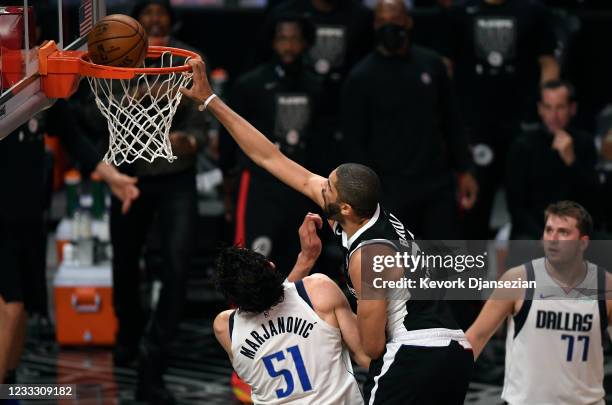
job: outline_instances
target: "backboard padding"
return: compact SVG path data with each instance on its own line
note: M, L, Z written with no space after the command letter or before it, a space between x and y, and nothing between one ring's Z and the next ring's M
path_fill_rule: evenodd
M0 147L1 140L27 121L31 116L53 104L54 100L46 97L41 89L40 77L38 73L38 45L44 40L54 40L58 45L58 49L69 50L84 50L86 46L86 36L93 24L106 15L106 0L14 0L13 5L32 9L34 13L33 23L28 13L22 13L25 24L21 25L22 46L23 79L6 88L6 80L4 88L0 87ZM26 42L25 37L25 25L31 29L33 25L37 38L29 51L25 49L25 43L30 41L31 35ZM0 19L0 51L2 47L2 23ZM3 60L0 54L0 67Z

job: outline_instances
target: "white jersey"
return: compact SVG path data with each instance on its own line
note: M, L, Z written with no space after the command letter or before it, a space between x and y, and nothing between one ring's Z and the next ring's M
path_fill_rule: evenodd
M604 404L603 373L603 340L607 327L607 313L604 293L605 287L605 270L587 262L587 272L584 280L577 287L566 293L550 276L545 267L545 258L540 258L526 264L528 279L536 281L536 288L526 291L525 300L518 314L509 318L506 345L505 377L502 398L512 405L557 405Z
M330 325L320 318L312 308L302 282L294 283L284 282L284 300L266 313L256 314L245 313L238 310L230 317L230 334L232 342L232 365L239 376L252 387L252 399L255 404L330 404L347 405L364 404L354 375L348 351L344 348L340 329Z

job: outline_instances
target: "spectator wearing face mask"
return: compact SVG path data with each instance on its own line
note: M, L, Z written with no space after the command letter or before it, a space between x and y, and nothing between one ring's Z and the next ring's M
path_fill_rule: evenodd
M374 26L378 40L377 45L349 74L344 87L342 101L342 122L348 150L347 160L365 164L374 169L382 179L385 201L390 210L419 237L427 239L460 239L459 218L459 205L468 210L475 203L478 187L470 171L470 156L447 70L440 56L430 50L413 44L411 40L413 21L403 2L396 0L382 0L376 6Z

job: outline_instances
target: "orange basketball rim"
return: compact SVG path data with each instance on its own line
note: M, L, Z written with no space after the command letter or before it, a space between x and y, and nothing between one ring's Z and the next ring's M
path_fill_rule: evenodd
M104 157L105 162L118 166L125 163L132 163L138 159L142 159L150 163L161 157L172 163L177 158L173 153L169 135L174 115L182 98L181 87L187 87L191 82L192 77L191 66L187 63L191 59L201 59L197 53L183 49L155 46L148 47L145 62L142 67L119 67L95 64L90 59L85 51L59 51L53 41L42 46L39 51L39 72L42 79L42 89L49 98L66 98L71 96L77 89L81 75L87 78L98 108L107 121L109 138L109 147Z
M138 75L158 75L191 71L190 65L186 64L178 66L155 68L140 67L136 68L116 67L95 64L89 60L87 51L60 51L54 41L49 41L39 49L39 73L42 78L42 87L45 94L51 98L69 98L77 89L81 76L111 79L132 79ZM147 58L160 58L165 52L187 59L201 59L197 53L183 49L159 46L148 46Z

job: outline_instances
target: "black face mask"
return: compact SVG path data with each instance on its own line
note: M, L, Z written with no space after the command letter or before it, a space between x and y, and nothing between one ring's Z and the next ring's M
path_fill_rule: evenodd
M402 26L394 24L389 23L383 25L376 30L376 35L379 43L383 48L392 53L393 53L400 49L406 42L408 38L408 31Z

